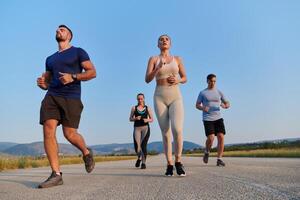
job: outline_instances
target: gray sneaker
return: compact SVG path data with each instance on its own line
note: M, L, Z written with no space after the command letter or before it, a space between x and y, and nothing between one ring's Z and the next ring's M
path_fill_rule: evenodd
M57 175L56 172L53 171L46 181L45 181L37 186L39 187L37 188L47 188L55 186L62 185L63 183L62 174L60 171L60 175Z
M85 168L88 173L92 172L93 168L94 170L95 163L93 157L93 153L92 149L88 148L87 149L89 150L89 154L84 156L83 155L83 159L85 163Z

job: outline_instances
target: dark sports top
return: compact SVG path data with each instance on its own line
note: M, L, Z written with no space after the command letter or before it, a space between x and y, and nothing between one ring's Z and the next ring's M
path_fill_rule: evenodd
M147 125L149 124L148 122L146 123L142 120L148 118L149 113L148 110L147 106L145 105L143 110L141 111L136 108L138 107L136 104L134 114L135 117L140 116L141 116L141 120L138 120L134 121L134 127L138 127Z
M80 73L84 70L81 65L82 62L90 60L88 54L81 48L73 47L73 46L61 52L57 52L50 56L46 60L46 71L50 72L52 76L52 79L49 85L47 95L59 96L67 98L81 99L81 81L74 81L71 83L63 85L59 79L60 75L59 72L66 73L75 74Z

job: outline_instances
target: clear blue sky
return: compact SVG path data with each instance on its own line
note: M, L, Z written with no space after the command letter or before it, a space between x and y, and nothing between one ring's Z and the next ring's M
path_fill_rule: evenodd
M206 75L214 72L217 76L217 86L231 102L231 109L223 111L227 133L224 143L248 142L271 139L299 137L300 129L299 117L300 89L299 81L300 67L300 1L295 0L213 1L190 0L186 1L173 0L165 1L156 0L148 1L135 0L85 1L29 1L19 1L8 0L0 2L0 53L1 57L0 96L0 141L25 143L42 140L42 127L38 124L40 103L45 93L36 86L36 78L42 74L45 69L45 58L58 50L55 38L55 30L59 24L66 24L72 29L74 36L72 44L84 48L89 54L99 74L96 79L82 84L82 99L85 106L79 130L84 136L88 144L98 144L132 142L132 124L128 120L130 109L136 102L136 94L140 92L145 93L147 104L153 108L153 95L155 83L145 84L144 78L147 63L149 56L160 54L157 45L157 36L166 33L172 37L171 54L182 56L186 69L188 82L181 86L185 109L184 139L203 145L205 139L201 112L195 109L195 102L199 92L206 87ZM152 125L151 141L161 141L161 135L156 119ZM66 142L59 127L57 135L59 142Z

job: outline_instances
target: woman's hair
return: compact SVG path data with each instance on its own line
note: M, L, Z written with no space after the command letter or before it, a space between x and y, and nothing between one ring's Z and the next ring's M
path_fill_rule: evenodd
M141 95L142 96L144 97L144 94L143 93L139 93L138 95L137 93L137 97Z
M160 35L158 39L158 43L160 39L160 38L164 36L168 37L171 43L171 37L169 35L165 34L162 35Z

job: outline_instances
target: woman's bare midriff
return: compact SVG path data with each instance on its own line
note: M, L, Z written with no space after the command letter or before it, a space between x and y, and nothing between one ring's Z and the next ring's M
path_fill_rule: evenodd
M156 80L157 85L162 86L169 86L174 85L176 84L172 84L167 81L167 78L163 78L163 79Z

